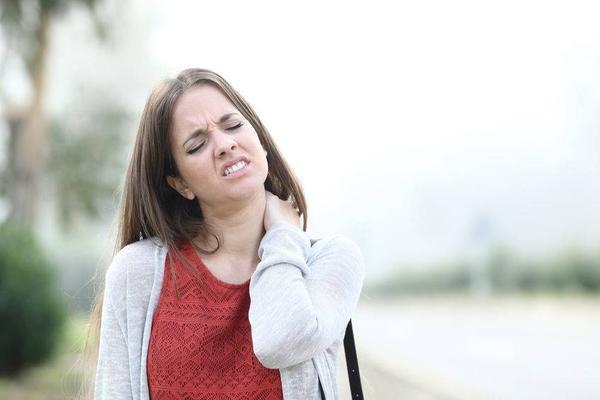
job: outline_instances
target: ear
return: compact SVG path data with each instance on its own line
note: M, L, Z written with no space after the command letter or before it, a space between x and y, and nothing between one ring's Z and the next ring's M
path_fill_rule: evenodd
M167 176L166 179L168 184L185 198L189 200L193 200L195 198L195 194L189 189L187 185L181 177Z

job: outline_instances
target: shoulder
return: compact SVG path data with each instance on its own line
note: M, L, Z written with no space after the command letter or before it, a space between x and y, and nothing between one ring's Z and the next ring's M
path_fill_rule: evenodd
M124 247L115 254L105 276L105 295L114 297L125 296L128 292L140 290L151 287L157 263L161 261L163 246L159 240L153 237L131 243Z

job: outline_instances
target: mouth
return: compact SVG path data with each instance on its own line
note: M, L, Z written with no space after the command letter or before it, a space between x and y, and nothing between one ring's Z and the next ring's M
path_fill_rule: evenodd
M243 175L246 171L249 165L250 165L250 161L243 159L224 169L223 175L222 176L226 178L231 178Z

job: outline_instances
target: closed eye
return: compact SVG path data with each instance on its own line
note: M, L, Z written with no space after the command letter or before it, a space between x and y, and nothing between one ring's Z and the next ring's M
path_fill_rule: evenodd
M194 153L202 147L203 147L203 146L205 142L202 142L201 144L191 149L186 152L187 154L191 154Z
M201 144L195 147L194 147L186 152L188 154L192 154L194 153L204 146L205 142L202 142ZM242 124L244 123L240 122L236 125L225 129L228 131L236 130L237 129L244 125Z
M239 128L244 124L241 122L240 121L237 125L230 127L226 129L227 131L234 130Z

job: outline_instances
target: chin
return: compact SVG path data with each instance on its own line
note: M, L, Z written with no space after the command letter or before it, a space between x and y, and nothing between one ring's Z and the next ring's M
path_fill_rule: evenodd
M265 191L264 182L257 181L256 182L246 182L246 184L240 185L234 189L229 193L225 196L233 200L240 200L249 199L253 197L261 191Z

